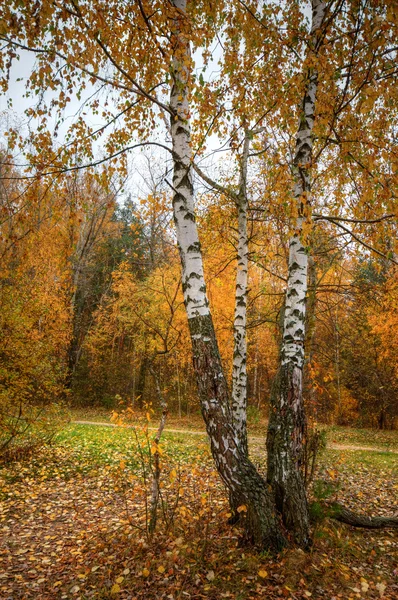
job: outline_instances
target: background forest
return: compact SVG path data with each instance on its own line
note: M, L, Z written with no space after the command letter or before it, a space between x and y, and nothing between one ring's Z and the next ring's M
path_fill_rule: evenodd
M184 415L200 411L191 364L188 334L168 191L155 181L146 196L120 201L120 192L112 183L104 185L96 175L70 175L49 191L41 184L33 184L27 192L19 182L2 181L2 210L5 223L2 230L1 326L3 335L1 379L2 412L4 420L10 409L18 412L20 404L44 407L58 401L81 407L96 406L111 410L119 407L121 400L141 409L148 402L157 408L156 384L149 368L152 363L171 411ZM309 300L314 306L308 330L305 399L311 417L324 423L389 428L396 426L398 381L397 356L398 276L391 262L365 252L358 244L351 244L328 225L317 226L314 243L314 264ZM248 317L248 414L268 411L270 390L277 366L280 322L287 268L286 260L288 227L282 214L271 220L263 217L270 198L256 197L249 215L250 235ZM231 378L236 244L236 219L232 203L204 192L200 196L199 219L209 290L224 367ZM277 199L271 210L279 211Z

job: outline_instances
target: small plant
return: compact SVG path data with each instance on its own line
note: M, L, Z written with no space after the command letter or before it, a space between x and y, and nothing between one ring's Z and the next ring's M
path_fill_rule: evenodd
M257 406L249 405L247 407L247 418L248 422L254 424L258 424L260 421L261 416L261 412L259 408Z
M304 445L303 468L303 475L306 488L308 488L314 478L317 460L326 447L326 431L317 429L315 425L311 425L308 429L306 445Z
M332 511L331 506L326 501L332 497L337 495L340 485L338 481L320 479L315 481L314 480L312 491L314 497L314 501L309 506L310 517L313 523L319 523L323 521L328 517L329 517Z
M70 420L69 413L64 405L55 403L47 405L36 405L21 401L17 402L8 402L3 404L0 409L0 460L5 461L17 460L31 454L44 445L49 443L63 426Z
M160 441L166 421L167 413L167 405L161 393L157 379L155 380L162 410L162 413L157 431L154 435L150 433L150 425L154 412L150 403L146 403L144 416L140 413L136 413L130 404L119 412L114 411L110 420L118 425L132 428L140 464L140 479L144 492L145 514L145 526L139 529L145 530L147 538L151 539L155 532L158 518L158 510L160 506L166 530L172 525L179 501L180 493L180 472L166 462L167 458L161 445ZM161 477L165 472L168 473L169 482L176 492L172 501L164 496L161 485ZM122 398L118 397L119 405L123 406ZM126 509L128 513L128 506L126 501ZM125 491L128 486L124 485ZM130 517L129 522L133 524ZM161 466L161 458L163 463Z

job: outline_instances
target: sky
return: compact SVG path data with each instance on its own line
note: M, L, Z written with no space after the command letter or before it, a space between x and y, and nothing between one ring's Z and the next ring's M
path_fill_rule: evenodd
M10 71L9 88L6 94L0 94L0 144L6 145L4 134L8 127L15 127L23 134L28 134L29 128L35 128L35 123L28 120L25 111L36 104L38 98L26 97L25 85L28 78L35 66L35 55L22 49L19 60L14 60ZM147 182L151 179L148 175L148 162L157 164L154 170L158 175L161 171L160 164L164 165L164 172L168 167L167 163L171 163L170 158L166 152L152 147L139 151L129 152L129 177L125 187L125 196L131 195L138 198L149 192ZM73 95L65 113L65 119L58 131L58 142L62 144L68 128L81 107L83 99L79 100ZM94 130L105 124L100 114L94 114L88 110L85 120ZM220 51L217 47L204 78L211 78L213 73L217 68L217 62L220 57ZM221 147L216 135L209 137L209 154ZM202 71L203 63L201 53L197 52L194 56L197 72ZM49 90L44 93L44 101L49 104L52 98L56 96L55 92ZM94 94L95 88L88 83L84 98ZM159 135L159 141L164 144L167 136L164 126ZM101 140L95 144L98 150L96 158L102 158ZM16 165L22 165L26 162L23 156L15 156ZM216 154L210 161L214 165L220 162L222 158ZM55 127L55 118L52 118L52 127ZM119 200L123 203L123 197Z

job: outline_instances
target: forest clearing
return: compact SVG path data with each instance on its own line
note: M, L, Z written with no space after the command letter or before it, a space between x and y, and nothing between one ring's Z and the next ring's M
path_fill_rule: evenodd
M344 599L365 598L397 600L398 457L398 0L0 0L0 394L1 600L119 598L124 599L231 598Z
M162 461L162 501L164 505L155 534L149 535L145 510L150 497L149 476L149 454L142 460L137 451L136 439L130 429L70 424L51 447L43 450L32 460L21 460L2 470L1 481L2 511L1 515L0 590L1 598L102 598L240 598L283 598L295 600L310 598L376 598L395 599L398 593L397 540L393 530L366 531L338 523L322 515L320 481L328 484L327 499L337 499L358 512L368 511L387 515L398 511L397 467L398 435L395 431L371 437L370 445L385 446L385 451L326 450L321 456L310 497L313 502L314 545L308 553L293 548L275 557L266 552L260 553L240 543L241 530L227 524L229 507L212 463L206 436L164 433ZM265 444L252 446L251 456L260 469L264 471ZM329 431L330 440L347 439L343 428L338 432ZM353 442L363 441L365 432L350 431ZM147 485L142 478L145 468L147 472Z

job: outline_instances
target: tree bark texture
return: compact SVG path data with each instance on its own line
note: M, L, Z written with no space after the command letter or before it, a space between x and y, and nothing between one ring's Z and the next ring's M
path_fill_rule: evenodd
M231 406L235 430L243 452L248 454L247 429L247 305L248 283L248 242L247 219L248 202L247 193L247 178L248 158L250 146L250 133L246 132L241 160L241 170L239 188L236 200L238 215L238 237L236 283L234 322L234 347L233 360Z
M297 543L305 547L310 543L308 510L305 487L301 471L302 447L305 442L306 422L303 401L303 378L307 283L308 255L302 239L303 225L308 214L309 198L311 186L312 136L318 80L317 68L311 65L304 74L305 87L300 112L295 151L293 162L294 188L293 192L297 215L294 225L294 232L289 241L288 278L286 294L280 362L280 367L271 396L271 410L267 440L268 462L268 470L267 477L274 489L277 508L281 512L285 525L293 534ZM309 50L312 56L316 56L322 35L321 28L323 24L326 11L326 4L319 0L312 0L312 24L310 37Z
M212 453L217 469L229 492L233 505L245 507L242 511L247 537L259 545L278 551L285 543L274 508L272 496L269 492L266 483L241 449L238 438L233 428L228 389L222 368L218 347L206 292L202 257L194 211L192 175L192 157L189 112L188 91L190 72L190 48L186 35L181 34L185 24L186 0L173 0L176 11L173 28L172 88L170 98L170 106L172 110L171 127L174 166L173 183L173 210L182 270L182 285L193 351L193 362L198 388L202 412L210 440Z

